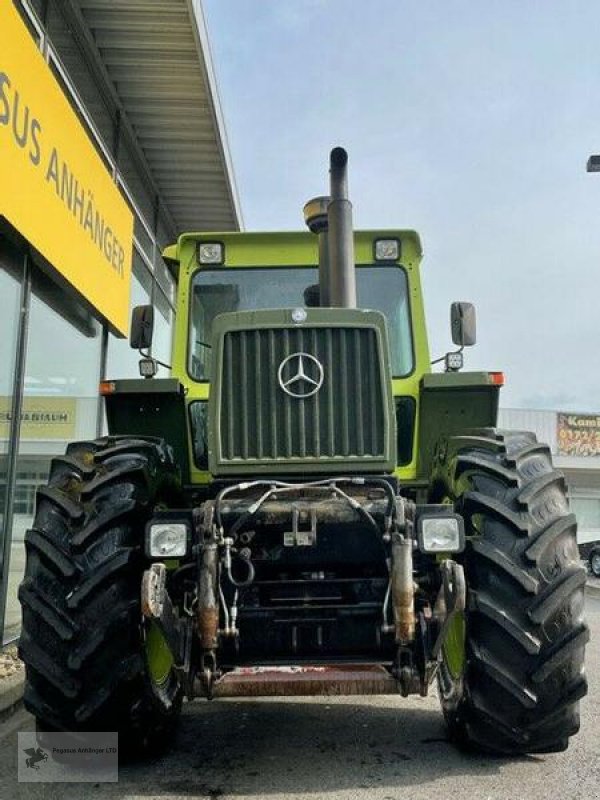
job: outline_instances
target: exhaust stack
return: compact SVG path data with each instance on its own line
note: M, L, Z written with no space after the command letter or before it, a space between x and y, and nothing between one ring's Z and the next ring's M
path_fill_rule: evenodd
M348 158L347 152L341 147L336 147L330 153L330 201L328 206L329 248L329 267L327 273L328 290L327 295L327 306L336 307L355 308L357 304L356 291L354 250L352 219L352 205L348 198L347 166Z

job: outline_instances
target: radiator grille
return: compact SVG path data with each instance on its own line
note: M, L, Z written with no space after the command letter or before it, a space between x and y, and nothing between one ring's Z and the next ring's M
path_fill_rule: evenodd
M222 462L257 460L264 462L289 459L310 461L333 458L381 458L386 456L386 433L380 357L376 329L364 327L304 327L291 329L279 328L228 331L224 336L221 371L220 458ZM323 367L323 384L313 396L303 399L291 397L282 390L278 377L279 369L284 359L297 353L313 355ZM313 385L300 380L290 388L297 393L311 390ZM293 357L285 369L284 380L294 374L299 359ZM314 361L304 359L307 375L316 378Z

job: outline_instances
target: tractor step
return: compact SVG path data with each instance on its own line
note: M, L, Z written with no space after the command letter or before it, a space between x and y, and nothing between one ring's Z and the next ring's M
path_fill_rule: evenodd
M314 696L318 695L331 696L356 695L399 694L398 683L382 665L329 665L319 666L245 667L228 672L214 683L212 696L216 698L236 697L283 696Z

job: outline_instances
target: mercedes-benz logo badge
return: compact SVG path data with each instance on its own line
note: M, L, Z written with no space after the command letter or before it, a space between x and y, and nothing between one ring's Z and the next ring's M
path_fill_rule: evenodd
M323 383L324 377L324 368L317 358L310 354L302 352L297 352L286 357L281 363L278 370L278 379L280 387L290 396L299 399L311 397L319 391Z

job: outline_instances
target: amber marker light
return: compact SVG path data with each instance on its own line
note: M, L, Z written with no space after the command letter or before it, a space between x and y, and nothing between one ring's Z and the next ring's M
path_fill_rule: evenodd
M108 395L114 393L116 390L116 385L114 381L102 381L99 385L99 395Z
M491 384L498 386L503 386L505 383L505 377L503 372L489 372L488 374Z

